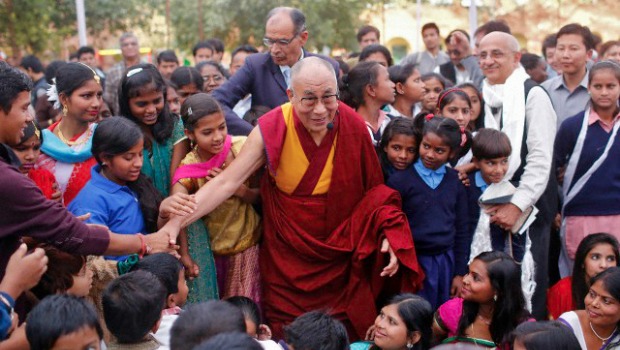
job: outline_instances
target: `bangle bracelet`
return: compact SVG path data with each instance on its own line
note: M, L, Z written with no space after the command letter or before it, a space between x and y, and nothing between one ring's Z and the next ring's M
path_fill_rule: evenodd
M146 253L147 251L146 245L147 247L146 242L143 234L139 233L137 235L139 238L141 242L141 248L138 254L141 259Z

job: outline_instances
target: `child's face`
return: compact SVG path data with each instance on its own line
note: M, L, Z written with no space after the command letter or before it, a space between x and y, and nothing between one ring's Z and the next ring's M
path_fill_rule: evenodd
M73 283L72 287L67 290L66 293L80 297L84 297L88 295L90 290L92 286L93 276L93 271L84 264L84 265L77 275L73 275Z
M434 78L424 81L425 87L425 93L422 102L424 110L431 112L434 112L436 108L439 95L443 89L443 87L440 81Z
M397 86L398 93L406 98L406 99L415 103L422 101L425 93L425 85L420 78L420 74L418 70L414 70L414 71L407 79L404 84L398 83Z
M401 134L397 134L392 137L384 149L388 160L392 166L398 170L403 170L409 167L413 162L417 152L416 153L417 146L415 138L412 136Z
M224 144L227 134L227 126L223 114L219 112L200 118L196 124L193 131L186 131L187 135L197 146L204 156L210 157L221 152L223 150Z
M129 99L129 105L132 115L141 123L148 126L153 125L157 122L159 114L163 109L165 104L163 91L158 91L154 89L150 89L139 96L135 97Z
M176 92L179 97L179 102L181 106L187 98L200 92L198 88L195 84L191 83L192 84L184 85L178 88Z
M124 185L128 182L136 181L139 177L143 161L143 148L144 140L140 139L131 149L124 153L110 157L104 157L103 159L102 172L108 180L112 181L120 185Z
M469 103L463 99L457 96L453 100L453 101L445 105L439 113L440 114L448 118L455 120L462 129L466 128L469 123L471 119L471 109Z
M169 108L171 112L178 115L180 114L181 104L179 96L176 91L176 90L170 87L167 87L167 101Z
M27 174L30 170L34 168L35 163L38 158L40 154L40 141L36 134L34 134L24 142L12 148L17 157L20 161L21 165L19 169L23 174Z
M98 117L99 111L103 103L102 96L103 93L101 85L93 79L86 82L80 87L73 91L69 98L63 95L60 97L62 104L66 105L68 110L67 117L83 122L94 122Z
M101 340L95 328L85 326L72 333L62 335L58 337L51 350L99 350Z
M493 300L495 293L488 274L486 263L485 263L478 259L474 259L469 266L469 272L463 277L463 286L461 296L464 300L479 303L487 303Z
M615 108L620 97L620 83L611 69L604 69L596 72L589 83L589 90L593 104L597 108L605 110L609 109L613 110Z
M429 169L436 170L446 163L454 155L450 147L441 137L434 133L430 132L424 135L421 143L419 152L420 158L424 166Z
M174 294L173 293L173 298L175 306L182 307L186 302L188 294L189 289L188 288L185 277L185 273L183 269L181 269L179 273L178 284L178 292Z
M498 183L502 181L506 174L508 169L509 165L508 157L500 157L498 158L488 159L474 160L474 162L480 170L483 178L485 182L489 184L494 183Z
M476 121L480 115L481 111L481 102L478 94L476 90L470 87L465 87L464 86L463 91L465 91L469 97L471 104L471 121Z
M586 255L584 262L584 266L586 281L587 284L591 278L608 268L617 266L616 257L612 245L605 243L599 243L592 248Z

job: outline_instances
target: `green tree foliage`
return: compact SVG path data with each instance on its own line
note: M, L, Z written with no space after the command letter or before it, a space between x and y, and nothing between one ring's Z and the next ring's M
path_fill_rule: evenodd
M0 38L0 45L11 47L14 55L22 49L30 53L39 54L48 49L59 51L63 39L69 36L77 35L75 0L1 0L0 5L0 32L5 33ZM164 0L86 0L85 5L87 29L91 35L96 35L106 29L112 32L126 30L137 27L146 28L154 14L163 11Z
M171 21L174 29L177 47L182 50L189 51L194 44L202 38L218 37L223 39L229 48L245 43L259 44L264 34L265 20L266 15L272 8L280 6L289 6L301 9L307 17L307 27L310 33L310 38L307 46L320 49L324 46L335 47L354 48L356 44L355 39L355 34L359 24L359 15L367 5L374 1L344 0L314 0L310 1L298 0L283 1L279 0L207 0L189 1L171 0ZM198 13L202 13L202 21L203 32L201 37L199 30Z

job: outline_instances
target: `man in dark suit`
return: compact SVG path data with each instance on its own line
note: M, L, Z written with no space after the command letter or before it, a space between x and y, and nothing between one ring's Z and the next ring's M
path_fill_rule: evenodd
M220 102L225 113L229 133L236 135L248 135L253 126L237 116L231 109L248 94L252 94L252 106L265 106L269 108L275 108L289 101L286 92L290 75L290 69L295 63L305 57L318 56L330 62L337 72L339 68L338 64L333 60L327 57L306 52L303 48L308 38L308 32L305 26L305 16L299 9L284 7L278 7L270 11L267 17L265 36L263 41L270 51L249 56L241 69L224 84L215 90L212 95Z

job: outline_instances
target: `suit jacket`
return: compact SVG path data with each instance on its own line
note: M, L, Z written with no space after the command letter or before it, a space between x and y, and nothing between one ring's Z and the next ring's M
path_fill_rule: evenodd
M463 66L468 73L469 80L476 86L480 89L482 88L482 83L484 76L479 66L478 61L476 57L472 55L465 58L460 61ZM456 68L453 63L450 61L439 66L439 71L441 75L445 78L450 80L456 84Z
M221 105L224 110L229 133L233 135L248 135L252 129L253 126L237 116L232 110L239 101L249 94L252 94L252 106L265 106L272 109L281 105L289 101L286 91L287 87L284 77L279 66L275 64L268 52L248 56L242 68L229 80L221 86L213 91L212 95ZM340 68L337 62L325 56L309 53L304 50L304 57L318 56L326 60L334 67L336 73Z

